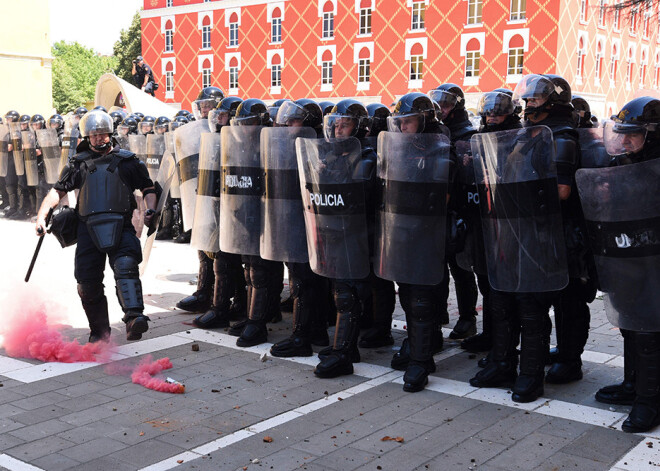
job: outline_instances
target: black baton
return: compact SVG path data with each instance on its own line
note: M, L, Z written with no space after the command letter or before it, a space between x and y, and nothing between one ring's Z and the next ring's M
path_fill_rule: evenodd
M29 280L35 264L37 258L42 244L45 237L45 234L40 237L38 242L30 264L24 281L27 283ZM47 226L49 225L51 220L54 208L51 208L48 213L45 221Z

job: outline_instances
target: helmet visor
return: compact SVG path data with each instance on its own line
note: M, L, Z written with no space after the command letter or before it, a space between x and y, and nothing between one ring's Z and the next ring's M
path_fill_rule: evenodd
M310 113L305 108L292 101L287 101L280 106L275 117L275 124L282 126L301 126Z
M232 126L256 126L261 125L262 121L262 114L254 116L240 117L235 117L230 120Z
M168 131L168 126L169 122L165 122L167 123L157 124L154 127L156 133L158 134L162 134Z
M204 119L208 118L209 113L217 106L218 102L215 98L210 98L208 99L196 100L192 103L192 107L193 113L196 119Z
M387 118L388 131L392 132L411 133L419 133L423 132L425 123L425 117L423 113L412 113L410 114L391 116Z
M523 77L517 85L514 91L513 98L514 107L516 104L523 108L530 107L536 107L540 106L546 102L550 96L555 90L555 86L549 78L535 74L531 74Z
M621 155L637 153L643 149L648 129L643 125L622 123L618 123L609 119L605 124L603 132L603 140L606 151L611 155Z
M140 122L138 125L138 130L140 134L145 134L145 135L149 133L153 130L154 123L152 122Z
M359 123L356 117L334 113L333 114L329 114L324 117L324 124L323 128L324 132L324 136L328 139L333 138L345 138L357 135Z
M491 92L483 94L479 101L477 109L478 114L483 117L490 116L506 116L514 114L514 108L512 100L510 96L504 93L496 92Z
M209 130L212 132L218 132L221 126L229 125L230 119L230 113L226 110L214 109L209 112L208 118Z

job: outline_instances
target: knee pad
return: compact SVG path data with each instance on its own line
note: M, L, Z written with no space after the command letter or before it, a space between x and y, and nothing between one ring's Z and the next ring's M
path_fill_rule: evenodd
M399 291L402 306L405 312L419 320L430 319L436 314L435 303L435 293L432 287L407 286L404 288L400 286Z
M130 256L121 256L116 259L114 263L113 270L115 275L115 279L139 279L139 272L138 263L136 259Z
M78 293L83 304L95 304L101 301L104 297L104 287L103 283L99 282L85 282L81 283L78 283L77 290L78 288Z
M334 298L336 307L338 312L341 313L349 312L353 310L358 302L357 296L352 289L348 288L339 288L335 289Z
M230 258L226 256L227 255L221 252L215 254L213 269L216 275L221 274L228 274L232 268L230 262Z
M255 263L250 265L250 275L251 287L259 289L268 287L272 278L265 266L261 264Z

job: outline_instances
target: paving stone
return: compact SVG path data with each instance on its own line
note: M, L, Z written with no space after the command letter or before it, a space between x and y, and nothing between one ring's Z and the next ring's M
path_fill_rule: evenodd
M13 402L12 404L27 411L31 411L55 404L68 398L53 391L50 391L45 393L39 394Z
M50 471L68 471L75 467L80 465L80 463L59 453L53 453L55 454L50 454L35 460L29 463L39 468Z
M73 446L61 451L63 455L73 459L82 463L111 454L112 453L126 448L125 444L107 437L101 437L84 443Z
M5 449L4 453L6 453L22 461L31 461L46 455L62 451L70 448L75 444L56 436L50 436L45 438L24 443L20 445L11 448Z
M56 404L59 406L68 409L71 411L79 410L82 408L90 408L104 404L114 400L113 398L103 394L97 393L90 393L90 394L61 401Z
M127 447L108 456L109 458L123 462L133 467L133 469L145 467L168 457L174 456L186 450L181 447L155 439L149 441L145 444L138 444L131 447Z
M443 398L444 395L437 393L438 401L430 406L416 412L407 418L409 421L426 425L435 426L442 424L448 419L452 419L464 412L473 408L481 404L481 402L472 399L453 396L447 396Z
M606 465L614 465L619 459L619 457L623 455L640 442L642 438L636 435L623 433L617 430L613 430L599 427L595 427L582 434L581 436L564 447L561 451L568 454L577 456Z
M379 456L374 460L357 468L356 471L374 471L379 466L382 471L399 471L412 469L429 461L429 457L411 452L404 446L401 446ZM440 468L444 470L449 468Z
M135 466L121 461L112 457L105 456L100 458L88 461L70 469L70 471L98 471L102 470L123 471L135 471Z
M108 386L97 381L87 381L79 384L71 385L60 389L59 388L57 392L66 396L74 398L77 398L91 394L100 392L108 388Z
M451 447L441 454L428 461L429 469L475 469L482 470L481 465L497 455L506 449L506 445L492 441L471 437Z
M536 469L546 461L551 456L563 448L570 440L567 438L558 437L541 433L538 431L529 435L498 455L486 463L496 466L504 467L513 470L529 470Z
M24 424L14 421L10 419L4 419L0 418L0 434L2 434L24 427Z
M67 423L57 419L53 419L33 425L28 426L9 432L13 435L26 441L31 441L40 439L48 436L57 434L73 428L73 426Z
M391 424L352 444L351 447L376 454L381 455L399 447L405 446L405 440L413 440L422 435L431 429L431 427L403 420L400 420L395 423ZM389 440L383 441L384 437L397 438L403 438L404 442L400 443L394 440ZM434 446L431 444L431 450Z
M370 436L381 428L358 417L354 419L344 422L339 425L327 429L317 434L310 436L308 439L293 445L293 448L303 451L311 453L318 456L322 456L332 452L341 447L357 442L365 437ZM363 451L371 451L369 448Z
M73 426L68 430L56 435L78 445L79 444L103 437L109 436L113 438L112 434L118 434L124 432L125 429L109 422L101 421L97 421L87 425L79 426Z
M305 452L292 449L285 449L265 457L259 459L260 468L267 469L271 468L283 471L296 470L304 469L304 466L308 463L312 463L315 458L315 456ZM243 467L238 467L235 471L243 471Z
M62 408L57 405L51 405L10 416L12 420L28 425L36 424L42 422L55 418L60 418L69 412L69 410Z
M25 441L15 436L8 433L0 434L0 450L7 450L16 447L25 443Z
M551 418L548 422L542 426L537 431L540 433L573 440L580 436L588 430L594 427L590 425L563 419Z
M169 431L161 433L158 437L160 441L174 445L184 447L187 449L191 449L197 446L208 443L223 436L213 429L196 424L194 425L169 432Z
M555 471L564 470L587 471L600 471L609 469L609 466L606 466L601 462L591 460L574 455L565 453L560 451L547 458L545 462L539 465L537 469L540 471Z
M520 410L515 412L510 415L478 433L477 437L488 441L497 442L508 446L523 438L527 435L537 430L551 420L549 417L533 413Z
M348 446L327 454L312 461L313 464L320 465L333 470L342 471L351 471L376 459L379 455Z

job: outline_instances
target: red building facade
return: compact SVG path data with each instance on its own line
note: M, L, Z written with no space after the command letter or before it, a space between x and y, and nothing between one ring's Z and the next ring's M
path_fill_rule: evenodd
M380 102L388 105L409 91L427 91L447 81L463 86L468 104L473 107L481 93L500 87L514 88L521 76L528 73L558 73L571 82L574 93L584 95L598 116L608 116L643 89L657 89L660 78L660 37L657 6L639 11L617 13L606 0L304 0L145 0L142 15L142 53L161 85L156 97L188 109L203 85L220 86L227 94L273 101L280 98L309 98L333 100L353 96L365 103Z

